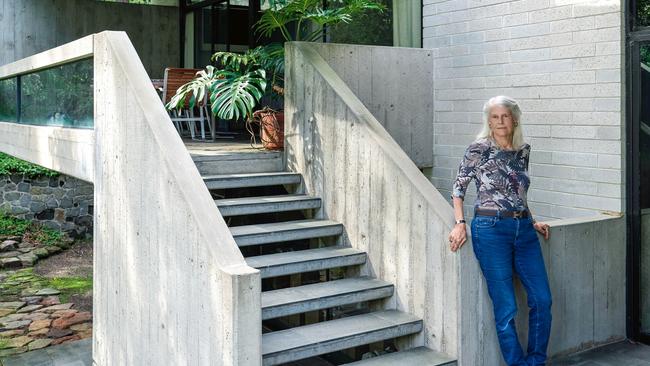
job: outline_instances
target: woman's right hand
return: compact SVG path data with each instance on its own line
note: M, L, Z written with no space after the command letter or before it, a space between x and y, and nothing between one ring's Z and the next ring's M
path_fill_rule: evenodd
M467 238L466 227L465 223L456 224L449 235L449 239L450 247L451 251L455 252L457 250L466 242Z

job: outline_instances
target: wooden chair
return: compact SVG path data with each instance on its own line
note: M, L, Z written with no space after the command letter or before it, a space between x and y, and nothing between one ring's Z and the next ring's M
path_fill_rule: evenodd
M208 96L206 92L205 99L198 104L199 116L195 117L194 109L189 108L189 97L186 99L184 107L180 112L175 110L170 112L170 116L176 128L181 136L188 133L183 130L183 124L187 122L187 129L192 140L199 140L196 138L195 123L200 123L200 132L201 136L200 140L206 140L206 130L205 125L207 124L210 135L210 141L215 141L215 124L208 108ZM197 72L201 71L201 69L171 68L166 68L164 72L163 89L162 98L164 105L169 101L180 87L195 78Z

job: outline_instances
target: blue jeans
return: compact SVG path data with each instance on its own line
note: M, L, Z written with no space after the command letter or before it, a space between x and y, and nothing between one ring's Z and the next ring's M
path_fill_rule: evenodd
M514 218L478 215L471 222L473 249L485 278L489 294L492 301L496 328L502 354L507 365L544 365L547 357L546 351L550 334L551 320L551 295L539 241L530 218ZM530 309L529 316L529 330L527 354L525 357L518 339L514 320L517 310L513 281L513 270L519 277L527 292L527 303Z

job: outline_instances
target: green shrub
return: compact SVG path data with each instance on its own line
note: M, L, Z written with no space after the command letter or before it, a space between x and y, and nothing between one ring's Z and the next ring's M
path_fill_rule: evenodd
M0 235L9 236L26 236L29 241L46 245L58 245L63 242L64 236L61 232L43 226L38 223L12 217L0 212Z
M24 174L30 178L35 178L43 176L48 177L54 177L60 175L60 173L42 167L19 159L3 153L0 153L0 175Z

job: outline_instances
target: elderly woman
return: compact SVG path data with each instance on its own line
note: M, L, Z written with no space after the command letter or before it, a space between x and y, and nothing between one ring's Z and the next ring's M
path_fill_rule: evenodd
M452 195L456 224L449 237L451 251L456 251L466 242L466 230L463 209L463 200L470 181L475 178L478 192L474 207L474 217L471 224L473 249L486 281L489 294L492 301L497 333L502 354L507 365L544 365L551 326L551 295L537 232L548 239L549 231L548 225L534 220L527 204L527 192L530 181L527 173L531 146L524 142L521 126L521 111L516 101L504 96L496 96L484 104L484 125L482 131L466 150L453 186ZM514 320L517 310L513 282L513 273L517 274L526 289L529 309L529 330L527 354L525 355L518 340Z

